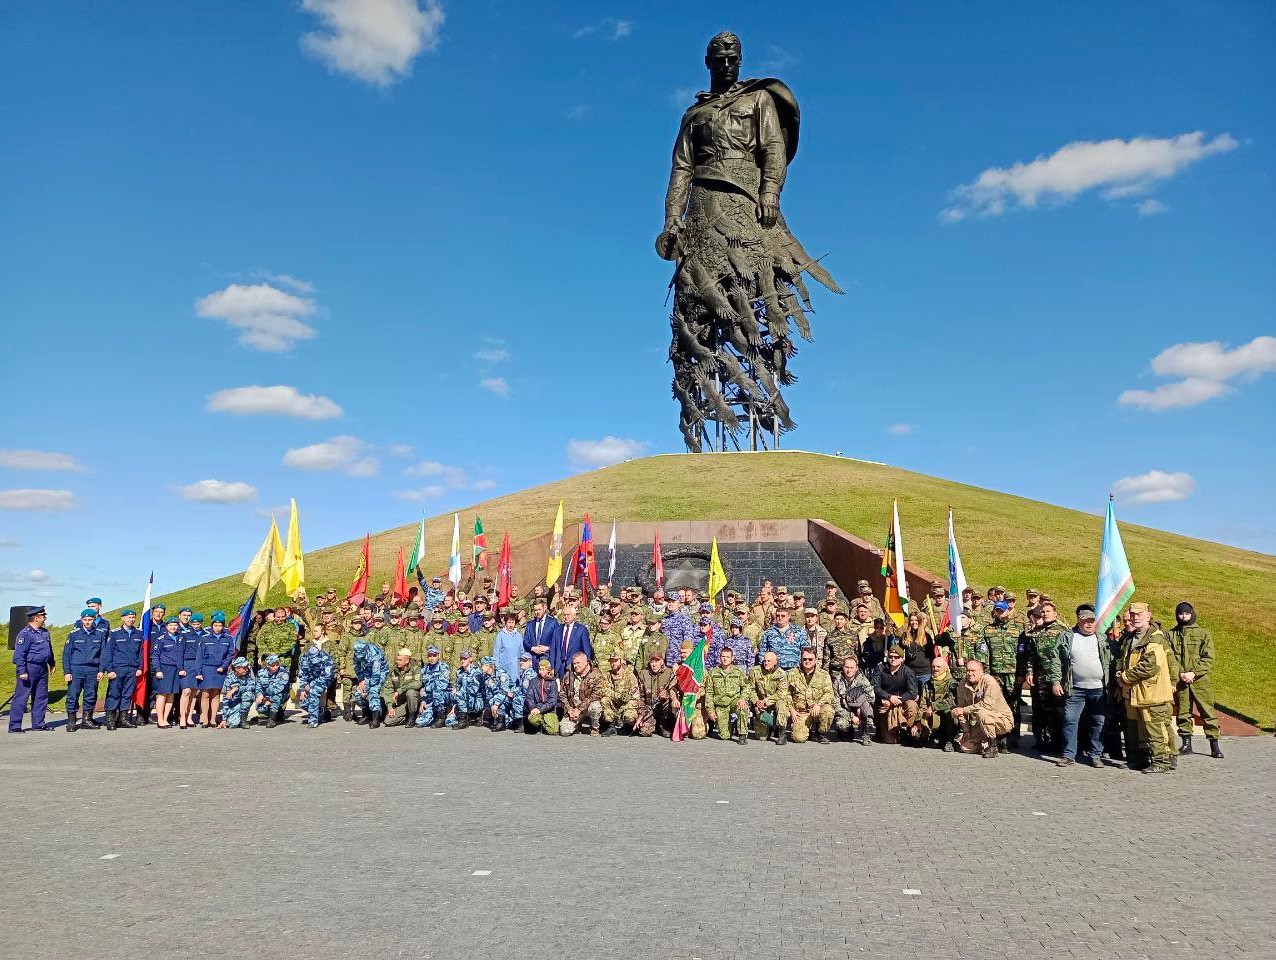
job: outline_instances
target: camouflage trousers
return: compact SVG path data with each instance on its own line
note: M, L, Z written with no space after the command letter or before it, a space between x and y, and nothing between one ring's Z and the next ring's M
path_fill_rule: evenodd
M510 722L515 723L524 719L526 698L526 692L522 684L518 684L513 698L510 702L509 713L507 718Z
M638 717L635 728L639 736L646 737L651 737L659 731L663 733L672 729L673 721L671 712L666 701L661 700L650 710L644 705L637 705Z
M781 701L766 709L759 711L754 708L753 723L754 733L758 740L764 740L773 732L785 729L789 721L789 709L787 704Z
M602 717L610 725L619 725L633 727L638 719L638 704L634 699L615 695L605 695L602 701Z
M223 719L229 728L238 728L243 727L247 719L249 710L255 699L255 694L251 691L242 690L232 697L222 696L221 701L221 710Z
M454 696L457 710L472 713L480 713L484 707L484 697L482 688L477 678L472 679L463 677L458 680Z
M311 726L317 726L325 717L325 704L327 692L327 687L309 686L307 694L298 701L299 705L304 709L307 715L307 723Z
M282 692L276 694L263 690L259 691L263 699L261 703L257 704L257 712L259 717L268 717L280 712L290 696L286 687Z
M1138 727L1140 746L1150 752L1152 767L1169 769L1173 767L1175 756L1173 748L1173 718L1171 705L1167 703L1143 707L1133 708Z
M1011 710L1013 719L1010 731L1008 733L1008 741L1011 746L1016 746L1020 738L1020 726L1022 705L1021 686L1018 680L1014 674L998 673L994 675L1001 687L1003 696Z
M870 736L875 735L876 729L873 707L871 701L866 700L853 709L843 706L838 706L835 710L833 716L833 729L841 735L846 736L863 732Z
M721 706L714 704L709 707L713 714L717 739L726 740L730 739L732 732L731 717L735 718L735 735L740 736L747 736L750 726L750 714L747 704L742 710L735 704L729 703Z
M1180 736L1191 736L1193 732L1192 709L1194 705L1200 714L1203 730L1207 737L1216 738L1220 736L1220 730L1215 709L1215 704L1208 678L1202 677L1189 684L1183 683L1179 684L1176 697L1178 720L1178 732Z
M830 707L821 705L818 715L814 715L809 711L791 710L791 738L794 743L804 743L809 739L813 730L820 735L827 735L833 721L833 711Z
M375 678L367 682L367 693L361 692L357 683L354 689L354 702L360 706L364 711L379 710L383 707L381 695L381 684L375 682Z
M559 719L556 713L542 713L534 711L526 719L526 723L529 729L551 735L558 735L560 731Z
M440 718L446 718L451 708L452 702L449 691L432 693L423 690L415 723L416 727L425 727L430 726Z
M581 712L577 720L573 721L567 715L563 716L559 724L559 735L564 736L570 736L587 728L593 733L599 732L603 709L602 702L594 702L589 704Z

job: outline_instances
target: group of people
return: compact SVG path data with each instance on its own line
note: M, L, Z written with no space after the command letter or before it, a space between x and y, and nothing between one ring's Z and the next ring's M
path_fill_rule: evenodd
M336 716L370 727L514 730L561 735L710 736L733 741L892 743L993 756L1020 746L1026 690L1035 748L1060 764L1120 762L1147 772L1172 771L1179 755L1193 752L1193 711L1200 715L1212 757L1222 757L1210 683L1215 647L1189 603L1180 603L1168 630L1155 621L1147 604L1134 603L1100 637L1090 605L1077 607L1069 627L1050 596L1031 588L1022 614L1015 595L1001 586L951 599L939 583L897 623L863 579L849 598L830 580L819 599L765 581L753 598L729 589L721 604L691 589L601 589L592 596L538 586L526 597L514 586L501 606L490 579L471 594L437 577L400 598L385 583L377 596L340 599L332 589L311 600L299 590L291 605L261 612L232 631L219 610L207 617L185 606L171 617L160 603L141 613L152 622L144 632L135 610L124 610L115 628L101 615L101 598L90 598L60 653L67 694L67 731L155 724L162 729L272 727L285 719L289 699L302 709L310 729ZM29 698L33 729L46 729L47 673L56 665L42 607L31 608L13 654L18 681L8 729L18 733ZM100 682L107 682L103 723L94 718Z

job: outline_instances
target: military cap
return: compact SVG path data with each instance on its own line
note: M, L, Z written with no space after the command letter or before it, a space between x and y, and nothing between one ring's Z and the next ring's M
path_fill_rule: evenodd
M434 583L439 583L443 582L441 576L437 576L433 577L431 582Z
M533 659L531 654L525 650L519 655L518 659L520 662L525 660L530 661Z
M1005 600L994 602L993 607L994 611L1006 611L1009 609L1009 605Z
M191 617L191 621L200 623L204 622L204 615L200 612L194 612Z
M401 647L397 652L397 656L404 656L411 657L412 652L410 648L405 647Z
M1013 592L1009 591L1005 591L1005 599L1008 601L1017 601L1017 596Z
M1027 596L1040 596L1041 594L1039 590L1033 587L1028 587L1025 592Z
M384 612L378 609L373 616L373 620L380 620L384 622L386 618Z
M480 665L490 665L495 666L496 664L495 658L491 656L486 656L480 659Z
M79 618L93 618L97 616L96 611L86 607L82 611Z
M175 616L174 617L170 617L166 619L165 624L177 624L181 621Z
M27 608L26 614L28 618L31 618L39 615L46 614L46 608L43 606L33 606Z
M1049 603L1053 605L1054 602L1051 596L1047 594L1040 594L1039 599L1042 604Z
M85 601L86 605L95 603L101 606L102 602L101 597L91 597Z
M608 655L608 660L624 660L624 654L618 649L613 648Z
M846 610L838 608L834 611L833 615L835 618L839 616L846 618L850 618ZM859 604L858 607L862 607L868 610L867 605Z
M244 656L237 656L231 663L231 668L240 667L249 667L249 662Z
M461 602L461 607L473 607L473 602L467 598Z
M473 658L474 654L470 649L465 649L460 652L460 658Z
M136 616L136 611L130 608L122 610L121 617L126 616Z
M1006 587L999 585L995 585L990 588L992 592L1006 593Z
M739 617L731 619L730 626L734 628L743 628L744 623Z
M432 654L439 654L440 652L439 648L434 645L429 645L426 650L427 655Z
M837 589L837 583L833 580L827 580L825 583L825 589Z
M1150 608L1148 604L1143 602L1130 603L1129 609L1129 613L1142 614L1150 613Z
M211 622L224 624L226 621L225 612L218 610L212 613L211 618Z
M1094 609L1084 604L1076 609L1076 620L1079 622L1086 620L1096 620Z
M819 612L816 608L806 607L803 611L803 616L818 616Z
M781 585L776 588L776 593L787 593L789 588L785 585Z
M517 611L510 607L507 607L500 612L500 619L503 621L509 619L517 621L518 615Z
M389 615L392 617L403 617L403 610L398 607L394 607L389 610Z
M456 622L456 626L458 631L469 631L469 624L467 620L463 619Z
M712 613L713 609L712 604L706 602L702 602L699 607L699 612L704 613Z
M866 587L870 586L869 581L864 579L862 579L857 581L857 587Z
M484 622L492 621L496 621L496 614L492 611L487 611L482 614Z
M166 605L162 603L156 603L152 605L152 609L163 611L166 611Z
M188 607L189 606L185 606L180 608L178 612L179 614L184 613L193 613L192 608Z
M655 624L660 624L662 620L661 616L653 611L646 614L646 623L650 625Z
M268 665L277 665L280 661L280 657L274 653L266 655L265 662Z
M442 613L436 611L432 614L431 621L434 622L444 622L445 619Z

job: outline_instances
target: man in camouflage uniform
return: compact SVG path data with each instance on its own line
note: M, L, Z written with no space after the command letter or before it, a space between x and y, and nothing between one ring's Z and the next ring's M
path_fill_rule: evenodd
M816 656L817 667L827 670L824 658L826 650L827 632L818 622L819 612L814 608L808 607L803 610L804 622L804 628L809 644L809 648L815 652Z
M1130 764L1148 773L1172 772L1176 758L1172 747L1173 731L1172 703L1174 691L1168 638L1152 620L1149 606L1144 603L1133 603L1129 606L1135 632L1131 638L1118 678L1130 717L1136 726L1138 749L1142 756L1150 756L1150 763L1145 766L1136 760ZM1127 751L1133 754L1128 745L1136 738L1127 735Z
M560 686L563 713L559 731L561 736L570 736L587 727L591 736L599 736L602 716L603 685L601 673L594 669L587 656L582 652L576 652Z
M729 646L724 646L720 652L718 666L708 671L705 682L705 703L714 720L718 740L729 740L732 732L731 717L735 717L735 741L742 745L747 745L750 717L748 700L749 682L743 670L735 664L734 650Z
M281 668L280 656L273 652L266 655L263 666L257 673L258 694L256 700L257 718L266 717L266 726L271 729L276 725L286 703L290 681L288 672Z
M819 744L827 744L831 742L827 734L831 727L833 719L833 694L831 681L826 670L819 669L815 650L809 648L802 651L799 666L789 672L788 681L789 706L793 743L807 742L813 728Z
M481 630L475 633L471 633L472 644L476 657L480 662L484 659L494 655L497 631L494 616L491 612L483 612Z
M1194 607L1189 602L1181 602L1176 609L1176 623L1169 633L1168 638L1173 657L1178 660L1178 672L1176 680L1176 705L1178 717L1178 731L1181 742L1179 753L1184 755L1193 753L1193 705L1200 713L1203 729L1211 748L1211 756L1217 759L1224 758L1219 743L1220 731L1212 692L1210 674L1215 664L1215 647L1210 633L1198 623Z
M459 664L455 671L452 695L455 706L453 717L447 723L455 730L463 730L469 727L481 713L483 705L481 670L474 660L473 652L467 647L460 652Z
M849 741L853 738L861 745L870 746L875 732L874 691L871 681L859 668L859 663L856 655L848 654L843 658L841 669L832 680L833 700L833 730Z
M621 628L620 635L625 649L633 651L630 663L637 670L644 666L646 662L642 659L643 647L647 637L646 623L642 609L637 606L632 606L626 614L627 623Z
M869 607L869 620L880 619L885 619L886 615L879 600L875 597L867 580L858 580L857 585L857 595L851 602L852 606L863 603Z
M663 661L668 665L668 656L669 638L661 631L663 617L658 613L654 612L647 615L646 623L647 633L639 651L639 657L642 662L648 662L653 654L658 651Z
M394 662L389 668L386 680L382 688L382 699L386 713L385 726L410 726L415 723L420 706L422 685L419 664L413 659L410 648L404 646L396 652Z
M388 663L380 646L366 636L358 636L354 645L355 696L371 729L379 727L382 719L383 705L381 693L388 674Z
M672 729L673 719L670 704L670 692L675 683L675 670L666 664L663 649L652 648L647 659L647 667L637 675L636 699L637 703L637 717L635 729L639 736L650 737L658 732L663 735Z
M247 729L248 714L257 697L257 685L248 660L243 656L234 658L231 664L231 669L223 683L221 698L222 728Z
M341 635L333 652L336 669L335 675L341 690L342 711L343 719L348 722L354 719L356 672L354 653L355 642L362 636L363 628L361 619L355 618L351 623L348 631Z
M324 647L327 639L321 628L312 634L312 644L302 656L298 670L298 703L306 712L308 729L314 729L327 718L326 707L328 687L334 671L334 660Z
M525 651L518 656L518 672L515 681L515 687L510 706L509 717L509 728L514 729L520 729L526 716L526 702L528 685L536 676L532 655Z
M443 661L438 646L430 645L426 650L425 662L420 669L421 693L420 707L415 724L419 728L431 727L436 729L443 727L452 705L452 683L451 670L447 663Z
M1061 683L1062 677L1059 646L1071 643L1071 630L1059 621L1054 603L1046 601L1039 605L1040 626L1033 632L1030 650L1031 663L1032 719L1038 752L1057 752L1062 748L1063 702L1053 692L1054 686Z
M965 677L956 692L956 705L951 712L961 731L958 747L963 753L979 753L986 758L994 758L999 755L998 745L1013 722L1011 709L1004 699L1001 684L993 677L984 672L982 663L972 658L966 664Z
M774 731L778 745L784 745L788 739L789 708L788 675L779 668L775 651L766 651L761 656L761 663L750 670L748 675L749 687L748 695L752 706L754 734L759 741L765 740Z
M638 721L639 704L638 697L638 680L632 669L626 661L621 651L613 648L608 656L608 669L602 680L602 718L608 724L607 729L602 732L602 736L612 736L626 728L632 733Z
M297 644L298 636L295 626L287 619L287 609L281 607L272 612L271 617L261 625L257 633L258 664L264 664L268 656L273 654L280 660L291 656Z
M1006 601L994 601L991 621L983 628L980 639L988 650L990 671L993 677L1001 686L1003 697L1011 710L1013 722L1007 741L998 744L1012 748L1018 746L1021 700L1017 680L1019 665L1019 631L1010 621L1009 607Z
M499 668L494 657L486 656L479 661L481 674L483 713L484 720L493 732L504 732L510 724L510 709L514 693L514 682L505 671Z
M922 601L922 613L928 636L933 638L939 635L949 601L946 589L942 583L934 582L927 597Z
M833 629L826 634L823 661L833 679L842 674L844 663L847 657L854 657L858 663L860 652L860 638L858 633L851 630L847 613L839 609L833 617ZM858 609L866 611L865 606Z

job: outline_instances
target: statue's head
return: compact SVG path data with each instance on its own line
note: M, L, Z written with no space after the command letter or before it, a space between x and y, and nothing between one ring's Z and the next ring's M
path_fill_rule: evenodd
M707 47L705 61L715 85L732 85L738 80L742 56L741 40L733 33L724 30L713 37Z

